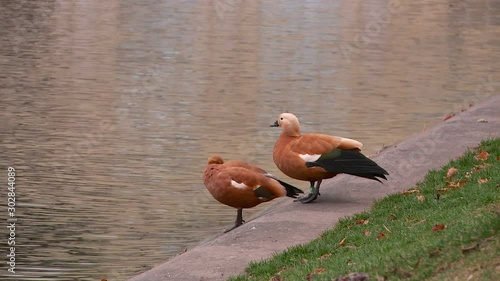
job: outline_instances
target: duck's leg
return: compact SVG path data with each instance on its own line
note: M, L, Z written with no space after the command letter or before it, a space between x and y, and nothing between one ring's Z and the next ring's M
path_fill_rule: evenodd
M319 187L321 183L321 180L319 180L318 182L317 180L316 188L314 185L315 181L312 181L310 182L311 184L309 193L307 195L297 198L297 199L293 201L296 202L298 201L302 203L309 203L315 200L319 194Z
M317 197L321 195L319 191L320 187L321 182L322 184L322 180L318 180L316 186L314 193L314 196L313 201L317 199Z
M243 224L244 221L242 217L242 208L238 208L237 211L237 215L234 226L230 228L225 230L224 233L226 233L238 227Z

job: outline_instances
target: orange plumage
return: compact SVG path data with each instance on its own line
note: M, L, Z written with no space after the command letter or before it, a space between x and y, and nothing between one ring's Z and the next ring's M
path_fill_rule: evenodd
M298 193L302 193L301 190L281 181L260 168L256 166L240 161L232 161L224 162L220 156L215 155L210 157L203 176L204 184L213 197L221 203L238 209L238 215L234 227L226 231L234 229L243 223L242 214L242 209L253 207L261 203L269 201L279 197L287 196L295 198Z
M311 191L309 195L299 200L305 204L316 199L319 194L319 187L323 179L331 178L340 173L344 173L376 180L380 181L376 177L384 178L388 173L374 162L360 153L362 144L355 140L334 136L319 134L306 134L302 135L300 131L300 124L296 116L290 113L282 113L272 127L282 127L282 133L275 144L273 154L273 159L278 168L289 177L311 182ZM314 187L315 182L319 183Z

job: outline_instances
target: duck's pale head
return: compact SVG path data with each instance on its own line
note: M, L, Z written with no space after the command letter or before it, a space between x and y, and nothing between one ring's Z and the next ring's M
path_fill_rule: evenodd
M275 123L270 126L273 127L281 127L283 132L284 133L289 136L300 136L300 124L298 119L294 114L290 113L281 113L278 118L278 119Z

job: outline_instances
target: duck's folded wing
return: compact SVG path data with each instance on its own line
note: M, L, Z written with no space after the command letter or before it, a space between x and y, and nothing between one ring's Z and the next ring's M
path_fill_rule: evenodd
M224 173L229 177L231 181L231 185L235 188L240 188L250 190L252 190L257 197L265 199L271 199L278 196L284 196L286 193L285 189L276 181L272 180L261 173L251 170L239 167L229 167L226 169L224 169Z
M318 134L305 134L290 143L290 149L296 153L300 155L322 155L330 152L335 149L354 150L360 150L362 146L360 142L351 139L333 136Z

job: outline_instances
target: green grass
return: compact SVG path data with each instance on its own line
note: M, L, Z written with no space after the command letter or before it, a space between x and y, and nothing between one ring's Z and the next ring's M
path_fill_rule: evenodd
M500 280L500 256L498 234L500 227L500 162L498 158L500 154L500 139L484 140L476 150L466 152L460 159L452 161L441 169L429 172L424 181L411 188L406 192L391 195L375 203L371 211L357 214L352 217L341 219L334 228L325 232L317 239L307 244L296 246L274 256L268 260L251 263L244 274L228 280L330 280L356 272L366 272L372 280ZM451 166L459 170L451 179L445 177ZM483 151L489 152L489 157L485 160L475 158ZM445 226L440 230L435 229Z

